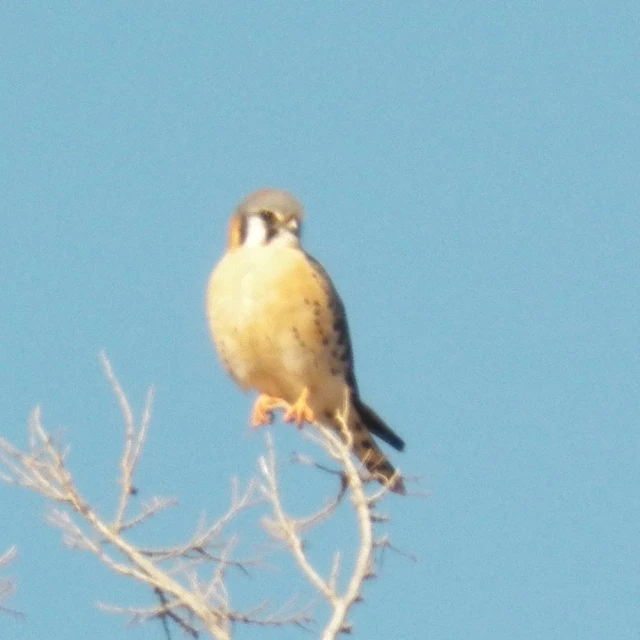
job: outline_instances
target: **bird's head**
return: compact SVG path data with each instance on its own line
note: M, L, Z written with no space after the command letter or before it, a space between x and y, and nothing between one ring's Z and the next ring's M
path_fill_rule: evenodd
M229 227L228 248L233 249L241 246L248 247L256 247L270 245L278 245L296 247L300 242L301 224L304 214L302 204L291 194L285 191L276 189L261 189L251 194L239 204L232 216Z

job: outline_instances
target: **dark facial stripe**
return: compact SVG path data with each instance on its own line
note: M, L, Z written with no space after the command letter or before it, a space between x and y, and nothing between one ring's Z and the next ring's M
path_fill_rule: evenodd
M277 232L275 221L272 219L266 223L266 243L269 243L275 236Z
M269 242L276 235L277 231L276 221L276 217L272 211L266 210L262 210L258 215L262 220L264 224L265 230L265 244Z

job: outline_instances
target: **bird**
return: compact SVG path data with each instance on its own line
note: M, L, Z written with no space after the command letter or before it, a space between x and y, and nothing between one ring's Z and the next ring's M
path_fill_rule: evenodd
M274 409L285 408L284 420L298 425L319 423L337 432L373 477L396 493L406 494L403 479L371 436L376 436L399 451L404 450L405 442L361 399L354 371L354 359L345 307L332 281L322 265L301 248L301 232L305 209L294 195L281 189L266 188L250 193L235 209L229 221L226 251L211 273L206 291L206 314L213 343L225 370L241 389L258 391L250 420L253 427L272 423Z

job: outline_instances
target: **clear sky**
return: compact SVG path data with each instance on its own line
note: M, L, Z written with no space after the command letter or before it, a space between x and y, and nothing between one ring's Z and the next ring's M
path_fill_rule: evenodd
M252 397L241 394L221 371L207 334L202 302L208 273L223 250L228 214L245 194L264 185L288 188L306 204L305 246L330 272L347 306L362 396L407 440L407 450L392 457L407 475L421 475L427 499L391 497L387 505L393 542L419 562L388 553L380 579L367 585L365 603L355 611L356 638L521 639L638 639L640 632L640 241L640 74L638 42L640 10L633 2L108 2L5 3L0 28L0 179L2 219L0 238L0 433L25 444L27 415L39 402L48 428L62 427L71 447L70 467L87 496L106 510L112 505L122 428L96 355L105 349L138 411L149 384L157 386L155 412L139 482L142 493L179 496L180 510L146 529L154 540L173 541L192 528L200 513L219 514L225 506L228 477L250 478L264 439L247 428ZM43 523L43 501L0 486L0 550L17 543L20 555L11 569L19 590L9 603L28 615L23 622L0 616L0 636L20 639L159 638L159 625L128 631L123 618L98 612L94 603L145 603L145 591L105 572L93 558L62 548L59 534ZM282 457L303 445L296 431L278 424L273 430ZM299 638L301 632L271 633L240 629L237 638ZM248 597L264 577L235 581L238 598ZM293 469L282 488L301 491Z

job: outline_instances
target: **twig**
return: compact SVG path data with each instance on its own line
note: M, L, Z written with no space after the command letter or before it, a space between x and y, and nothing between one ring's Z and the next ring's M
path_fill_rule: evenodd
M361 601L364 582L373 576L373 554L376 549L392 549L387 535L374 538L374 525L386 522L387 518L373 511L388 492L387 487L366 492L370 479L351 455L351 437L346 428L346 415L342 420L340 433L319 425L304 432L307 437L326 451L339 468L335 471L307 458L298 457L297 461L321 471L339 475L341 482L337 494L308 516L295 518L287 513L278 477L275 450L271 436L267 434L267 452L259 460L260 482L251 481L242 489L236 479L232 480L230 505L226 513L209 524L203 517L188 541L179 545L156 547L130 542L130 533L177 504L176 499L155 497L133 502L130 497L138 494L135 477L149 430L153 400L153 389L147 393L141 419L136 421L131 405L106 356L101 352L100 361L120 409L124 426L123 449L119 464L117 505L111 518L105 517L86 500L67 466L68 449L57 442L43 427L40 407L34 409L29 419L29 446L23 451L0 437L0 464L3 469L0 479L43 496L49 505L48 522L61 531L66 545L93 554L112 572L145 585L159 601L152 607L101 605L101 610L129 615L132 624L153 620L160 620L166 637L170 638L170 622L178 626L182 632L195 638L204 631L217 640L230 640L237 624L271 627L293 626L309 631L313 622L313 603L293 607L294 599L274 610L268 600L244 611L233 608L227 584L227 572L231 567L249 575L249 570L264 569L263 556L234 557L240 539L230 528L241 514L261 504L268 504L270 516L263 519L264 526L271 538L282 543L294 559L301 574L329 606L330 615L321 634L322 640L331 640L351 631L348 616L354 604ZM323 577L305 552L305 539L317 528L336 515L347 494L356 517L358 540L352 562L344 562L349 550L336 550L328 577ZM8 594L12 585L0 582L0 600ZM353 567L344 582L340 575L345 566ZM11 556L6 553L0 560L0 566Z
M85 499L67 465L68 448L62 446L44 429L40 407L35 408L28 421L29 443L25 451L0 438L0 464L3 470L1 480L44 496L49 505L48 522L62 532L64 543L71 547L93 554L112 572L147 586L160 599L156 607L101 607L105 610L128 614L132 623L159 618L167 635L169 622L178 625L183 632L196 638L203 630L218 640L231 639L235 624L307 627L311 619L308 607L288 612L272 611L263 604L248 610L233 609L226 583L227 570L234 567L248 575L248 569L262 566L261 557L234 558L239 536L229 532L230 527L242 513L262 503L254 480L242 488L235 478L231 484L231 498L228 511L208 525L203 518L187 543L159 548L133 544L128 537L131 532L176 504L176 499L154 497L140 503L132 503L131 497L137 494L135 476L147 437L152 413L153 391L148 391L141 419L137 422L131 405L106 356L101 353L100 358L105 374L120 408L124 425L123 451L119 463L117 507L111 519L105 517ZM11 584L7 582L6 595Z
M305 518L294 518L287 513L283 505L279 483L273 441L270 435L266 435L267 454L259 459L259 467L263 481L260 488L263 495L271 505L273 518L263 520L264 527L271 536L285 545L293 557L301 573L329 605L331 613L321 635L322 640L332 640L352 630L347 617L354 604L362 601L362 590L365 581L373 576L373 552L377 547L373 534L373 524L381 519L371 510L389 491L388 485L368 495L364 489L369 480L365 478L351 456L352 437L347 428L346 414L340 420L341 430L339 434L321 424L314 424L314 430L304 432L308 438L325 449L332 459L338 463L341 471L336 472L306 457L297 456L294 461L331 473L337 473L343 479L338 495L318 511ZM343 554L339 551L334 554L330 576L326 579L316 570L305 551L306 546L303 535L331 517L347 491L350 487L349 497L356 516L359 539L352 570L345 589L341 593L338 586Z

